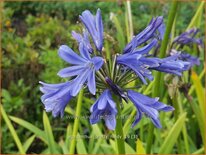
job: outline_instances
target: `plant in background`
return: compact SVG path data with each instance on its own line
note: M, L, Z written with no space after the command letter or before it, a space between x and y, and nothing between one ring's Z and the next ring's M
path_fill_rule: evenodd
M157 128L161 128L161 124L159 118L159 111L171 111L175 110L172 106L166 105L159 101L159 97L153 98L149 97L135 91L135 89L128 89L127 85L131 82L135 81L139 84L147 84L147 79L151 81L154 79L152 72L153 70L181 76L183 71L190 69L193 65L192 59L184 59L184 54L176 52L165 58L154 57L152 53L161 42L163 38L165 30L163 19L161 16L152 19L147 27L130 41L123 50L123 51L111 56L111 60L107 60L106 58L103 41L103 25L100 8L98 9L96 15L92 15L90 11L87 10L83 12L80 18L86 29L83 30L83 34L72 32L73 37L76 39L79 45L79 54L75 53L72 49L65 45L62 45L59 49L59 56L72 65L59 71L58 76L69 79L66 82L57 84L48 84L41 82L42 86L40 89L44 94L41 98L47 112L52 112L54 117L60 116L63 117L64 111L66 106L72 98L76 96L81 91L79 95L83 95L82 89L88 88L89 92L94 95L100 95L99 97L89 110L91 110L90 123L94 124L103 119L109 130L116 130L116 135L120 135L122 137L117 139L118 149L119 153L123 154L125 153L124 142L124 137L122 129L121 112L123 100L126 102L131 101L137 109L135 121L134 121L132 126L135 126L141 119L143 114L149 118ZM78 128L78 119L76 119L74 125L73 136L76 136ZM80 114L81 108L81 103L78 103L77 108L77 118ZM75 140L71 143L70 153L74 153ZM180 42L177 38L175 42Z

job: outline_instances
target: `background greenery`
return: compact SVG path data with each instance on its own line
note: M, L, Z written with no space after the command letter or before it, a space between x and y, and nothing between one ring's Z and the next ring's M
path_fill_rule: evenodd
M2 153L68 153L70 141L69 136L72 132L72 128L74 120L68 118L74 114L75 106L77 101L74 98L67 107L64 118L52 118L50 112L47 116L43 111L44 108L40 100L41 92L40 94L38 80L54 83L60 82L62 80L56 75L57 71L67 65L57 56L58 47L62 44L67 44L72 48L77 50L77 45L71 36L71 30L81 31L82 26L79 22L78 16L86 9L96 12L97 8L101 8L104 23L105 39L106 46L113 51L121 52L122 46L126 44L127 37L125 17L126 8L123 2L119 1L117 2L92 2L88 3L84 2L6 2L3 4L2 37L2 103L1 112L3 117L1 129L2 135ZM182 110L179 114L180 119L176 120L172 113L166 114L161 114L161 118L163 126L161 130L155 129L155 137L152 149L153 154L161 151L164 153L203 153L203 140L202 135L205 130L201 123L205 122L205 117L198 116L201 109L200 103L204 96L203 91L204 87L204 76L203 67L204 55L203 51L196 52L189 50L192 54L200 56L201 65L193 69L193 76L188 71L186 83L191 86L186 89L179 89L179 100ZM146 26L153 16L163 15L166 23L170 4L169 2L132 2L131 5L134 33L135 35ZM139 139L133 138L126 138L126 147L127 153L143 153L146 146L149 120L144 118L134 129L130 129L131 122L124 120L124 133L129 136L138 135ZM116 148L114 139L98 139L80 138L77 142L76 153L116 153ZM196 2L180 2L176 19L176 26L173 32L174 37L185 31L198 9L200 3ZM81 120L79 134L89 136L111 136L112 132L107 130L103 123L98 123L98 125L91 126L88 120ZM165 103L173 102L169 97L178 87L178 83L174 79L165 84L169 91L160 99ZM89 108L94 101L94 97L83 97L83 102L82 115L89 115ZM196 21L194 25L201 29L198 37L204 37L204 20L203 11L199 11L200 20L199 25ZM140 91L151 96L152 86L151 84L147 87L143 87ZM125 108L123 112L124 116L129 116L132 111L132 107L129 103ZM111 19L111 13L115 13L116 17Z

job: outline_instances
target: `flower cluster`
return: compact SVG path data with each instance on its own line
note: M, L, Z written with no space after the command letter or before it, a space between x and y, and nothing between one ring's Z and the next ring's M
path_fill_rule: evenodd
M70 66L59 71L58 76L65 78L70 77L70 80L64 83L56 84L48 84L41 82L42 86L40 88L43 94L41 98L47 112L52 112L54 117L63 116L65 107L70 102L71 98L76 96L83 87L87 87L90 93L95 95L98 91L99 97L90 109L91 112L90 123L94 124L100 121L100 119L104 119L106 125L110 130L114 130L116 126L116 116L118 112L116 106L121 103L114 100L114 96L126 102L131 101L135 106L137 111L136 118L132 126L135 126L141 119L143 114L150 118L150 119L156 127L161 128L161 124L159 118L159 111L171 111L175 110L172 106L166 105L160 102L158 97L154 98L149 97L132 90L125 87L129 82L140 79L143 84L147 84L149 80L154 80L152 73L153 70L181 76L182 72L187 70L195 64L199 64L198 60L188 54L177 52L171 52L171 55L162 59L153 56L152 52L157 48L164 36L165 26L163 22L163 17L157 17L152 19L148 26L131 40L121 52L112 56L113 60L110 61L113 63L110 71L108 73L108 65L104 55L103 40L104 40L103 25L100 8L98 9L96 15L92 15L90 11L86 10L80 15L80 19L85 27L82 34L73 31L72 34L73 38L78 42L79 54L75 53L72 49L65 45L60 46L59 51L59 55L62 59L70 64ZM189 38L189 34L193 33L193 31L182 35L174 40L174 44L178 42L184 43L195 42L199 43L199 40Z

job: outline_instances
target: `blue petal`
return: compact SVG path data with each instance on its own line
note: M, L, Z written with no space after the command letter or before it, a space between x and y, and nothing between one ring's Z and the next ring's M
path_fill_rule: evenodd
M89 89L90 93L91 92L94 96L96 92L96 88L95 77L95 71L91 71L93 72L88 76L88 81L87 85Z
M66 106L69 102L72 97L70 94L70 88L69 86L70 82L68 82L57 84L48 84L41 82L40 82L43 86L43 91L44 95L42 95L41 100L45 107L45 110L48 112L52 112L53 117L56 117L60 115L62 117L63 117L65 108Z
M85 59L82 58L78 55L71 49L67 46L66 45L62 45L61 47L60 45L59 51L59 55L62 59L71 64L77 64L82 65L80 64L85 63L87 62L86 59Z
M153 39L152 41L145 46L144 46L141 48L134 50L133 53L139 52L137 53L139 54L143 54L141 55L146 54L150 51L151 51L152 48L156 46L158 42L157 39Z
M161 128L161 124L159 120L159 115L158 110L168 112L166 111L170 111L174 110L174 108L170 106L164 105L163 103L159 102L158 103L158 98L150 98L134 91L130 90L128 90L128 95L129 99L133 102L136 107L138 112L135 120L133 124L134 127L140 120L142 116L141 113L145 113L150 119L156 127Z
M95 124L100 121L100 115L98 114L100 114L98 110L94 110L96 111L93 111L90 117L90 124Z
M93 62L96 72L97 71L101 68L104 63L104 59L101 57L93 57L91 61Z
M115 130L116 125L116 121L115 114L113 114L106 117L108 118L105 118L105 122L108 129L113 130Z
M86 82L89 75L92 71L89 69L86 70L81 74L76 77L73 81L72 84L73 82L71 93L72 96L76 96L77 95L84 84Z
M137 113L135 119L136 120L132 123L132 127L136 126L138 124L142 117L142 115L141 111L137 108Z
M160 122L159 118L150 118L150 119L154 125L158 128L162 128L162 126Z
M68 67L61 70L56 74L59 75L59 76L64 78L67 77L75 76L80 74L85 70L85 66L70 66L72 67Z
M95 45L98 51L102 51L103 43L103 26L102 22L101 13L100 9L98 9L96 15L97 16L93 16L90 11L87 10L82 13L82 16L80 16L80 20L81 20L87 29L90 34Z

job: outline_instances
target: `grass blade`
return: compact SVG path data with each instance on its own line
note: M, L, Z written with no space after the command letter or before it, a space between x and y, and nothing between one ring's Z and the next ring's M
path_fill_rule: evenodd
M143 146L141 141L138 139L137 138L136 145L136 153L139 154L146 154L146 152Z
M45 135L44 131L38 128L32 124L22 119L12 116L10 116L10 119L14 122L24 127L33 133L39 138L46 143L48 143Z
M119 44L119 48L122 50L125 46L125 38L124 31L123 33L122 27L117 17L115 16L117 15L112 14L112 21L113 21L117 31L117 32L116 36L117 34L117 39Z
M45 111L44 110L43 117L43 121L46 137L47 137L48 145L51 155L52 154L58 153L56 150L54 138L51 127L48 117Z
M199 6L197 10L190 23L187 28L187 30L193 27L199 27L201 21L201 17L203 17L204 2L205 1L202 1Z
M27 139L23 145L23 147L25 151L26 153L28 149L34 140L36 136L34 135L33 135Z
M77 142L76 146L77 150L77 154L87 154L86 148L84 144L83 138L81 137L79 133L78 132L77 137L76 144Z
M16 144L18 149L21 154L25 154L25 151L21 142L12 124L10 120L9 119L9 118L4 110L3 106L0 104L0 108L2 116L6 124L9 129Z
M186 113L184 113L180 115L179 118L174 125L171 130L170 130L168 135L160 148L159 153L160 154L167 154L171 153L173 147L176 142L179 135L181 131L183 126L186 119Z
M191 77L192 77L192 81L194 85L195 91L196 92L199 105L199 110L200 108L199 113L200 113L199 117L202 117L202 122L199 123L203 124L200 126L202 126L202 130L206 131L205 130L205 121L206 113L205 115L206 110L205 99L204 93L204 89L201 83L200 77L199 79L197 75L193 70ZM206 149L205 136L205 132L201 131L202 133L202 139L204 143ZM197 116L198 118L198 115Z

